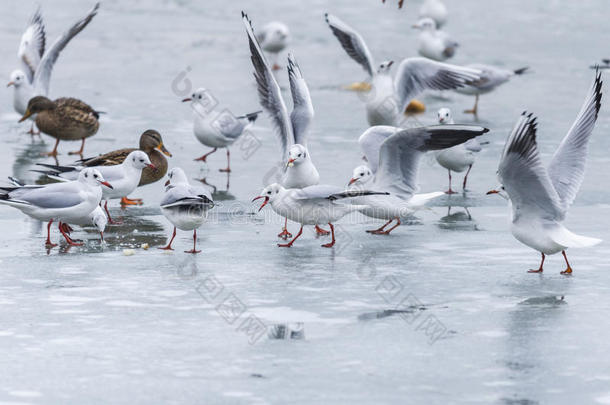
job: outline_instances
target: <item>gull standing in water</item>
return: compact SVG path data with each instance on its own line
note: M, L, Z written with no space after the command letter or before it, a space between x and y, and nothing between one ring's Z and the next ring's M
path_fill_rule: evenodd
M355 168L349 184L351 190L364 187L389 193L389 196L369 195L355 198L354 203L363 207L359 211L367 216L388 221L381 228L366 231L375 234L388 234L401 224L401 218L405 218L424 206L426 202L443 194L441 191L423 194L415 194L418 189L417 178L421 157L428 151L450 148L488 132L487 128L469 125L441 125L401 130L397 128L380 126L370 128L360 137L359 141L369 165ZM395 220L396 224L385 231L385 227Z
M360 34L334 15L326 14L326 20L330 28L348 55L363 67L370 77L372 87L366 99L366 106L367 120L370 125L383 125L400 126L403 114L413 97L425 90L446 90L457 89L480 79L480 70L443 63L420 57L406 58L400 63L395 79L391 78L390 71L393 61L382 62L376 70L374 61L369 50Z
M7 86L14 86L13 101L13 107L19 114L24 115L30 99L38 95L48 96L52 69L60 53L70 41L73 38L85 28L97 13L100 3L96 3L92 10L82 19L78 21L58 38L45 53L46 39L45 28L40 9L36 10L22 36L18 52L18 57L21 64L21 69L13 70ZM30 133L34 133L33 124Z
M475 153L481 152L481 145L477 138L473 138L468 141L447 149L440 150L435 152L435 156L438 163L443 167L448 170L449 180L449 187L445 194L452 194L456 193L451 186L452 179L451 172L461 172L467 170L463 180L463 190L466 190L467 179L475 159ZM438 120L441 125L450 124L455 124L449 108L441 108L438 112Z
M281 143L281 161L285 171L280 184L289 189L302 188L318 184L319 180L319 174L311 159L307 144L309 128L314 116L314 111L308 87L299 66L292 55L288 54L288 73L293 104L293 110L289 116L281 92L281 90L262 52L254 34L251 22L242 11L242 17L248 36L252 62L255 69L254 74L257 84L260 103L271 119ZM278 236L286 239L292 236L287 229L287 218L283 230ZM329 233L316 225L317 234L325 235Z
M528 272L541 273L546 255L562 252L567 268L560 274L571 274L573 270L568 261L565 250L571 247L588 247L598 244L601 240L572 233L563 224L569 208L573 202L584 178L585 167L588 144L601 106L602 90L601 74L596 71L596 78L575 121L553 156L547 168L543 166L538 149L536 139L537 121L531 114L523 113L510 134L504 148L498 170L498 176L502 186L498 189L492 190L487 194L498 193L503 196L507 194L512 210L511 232L518 241L540 252L541 256L540 268Z
M186 175L182 169L177 167L171 169L168 174L169 179L165 184L166 188L164 197L160 204L161 210L164 216L174 225L173 234L167 246L158 249L167 250L173 250L171 245L176 235L176 228L186 231L193 231L193 249L184 253L200 254L201 250L196 250L197 234L197 229L206 221L208 210L214 207L214 203L211 194L205 189L192 187L188 182Z
M272 69L275 70L280 70L281 68L278 64L278 57L280 52L285 49L288 44L290 37L289 29L284 23L276 21L272 21L263 26L256 36L258 42L264 51L270 54L273 62Z
M452 40L446 32L438 30L435 21L431 18L421 18L412 28L420 30L420 34L418 36L418 53L422 56L438 61L444 61L454 56L457 48L459 45L456 41Z

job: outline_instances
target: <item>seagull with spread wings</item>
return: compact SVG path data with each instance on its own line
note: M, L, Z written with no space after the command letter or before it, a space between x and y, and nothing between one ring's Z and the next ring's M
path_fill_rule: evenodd
M396 126L400 124L402 114L413 97L426 90L453 90L464 86L480 79L481 70L443 63L419 57L406 58L399 65L397 75L393 80L389 72L393 61L382 62L377 68L369 50L361 35L348 25L332 14L325 14L326 20L333 33L349 56L362 66L370 77L372 87L366 99L366 106L367 120L370 125L389 125Z
M601 240L572 233L563 224L570 206L573 202L584 178L586 158L589 140L593 131L601 105L602 91L601 73L596 72L596 78L575 121L553 156L549 165L545 168L541 160L536 140L537 123L534 115L523 112L508 138L502 154L498 170L498 176L502 186L498 189L489 191L488 194L499 194L510 201L512 208L512 217L511 232L517 240L541 253L541 266L528 272L542 273L545 257L562 251L567 267L561 274L571 274L573 270L568 261L565 250L571 247L587 247L599 244Z

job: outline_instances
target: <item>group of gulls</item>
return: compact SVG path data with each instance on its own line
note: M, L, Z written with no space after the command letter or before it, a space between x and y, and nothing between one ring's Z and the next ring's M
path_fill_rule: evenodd
M314 117L314 108L303 73L294 55L288 54L287 69L292 105L290 114L274 72L280 69L279 54L286 46L291 34L281 22L270 22L257 34L248 16L242 12L260 105L270 118L279 141L283 175L280 182L266 186L253 201L262 200L259 211L268 205L286 220L278 237L285 240L279 247L291 247L302 234L304 225L314 226L318 235L330 235L330 242L321 245L329 249L335 245L335 222L354 211L383 222L379 228L366 231L375 234L388 234L433 198L453 193L451 172L466 172L462 185L466 188L468 174L481 147L478 137L490 131L482 126L455 124L449 108L438 110L438 125L401 129L410 102L421 92L435 90L452 90L476 96L474 108L466 111L477 115L479 95L490 92L528 68L509 70L481 64L458 66L442 62L454 54L458 44L440 29L447 21L447 11L440 0L426 0L420 11L420 19L414 27L421 30L418 48L421 56L401 60L392 78L393 60L376 64L362 36L337 16L325 14L326 23L348 56L360 64L370 77L369 90L365 99L366 117L370 126L357 140L365 162L353 170L347 188L319 184L320 176L308 147L309 129ZM79 245L80 241L70 237L71 225L94 225L102 236L106 225L120 223L109 217L108 200L120 199L123 206L143 203L127 197L138 187L167 178L160 211L175 226L171 238L163 249L171 250L177 229L193 232L193 248L187 253L196 253L197 231L215 204L208 189L191 186L184 171L177 167L169 168L166 157L171 157L158 131L151 129L142 132L138 147L120 149L90 158L83 158L84 140L98 132L100 111L75 98L48 99L52 69L62 49L91 22L100 8L97 3L88 14L71 27L47 50L45 28L40 10L36 10L22 37L18 53L21 69L12 72L8 85L14 87L14 109L26 120L32 120L30 132L39 131L56 139L55 147L48 155L57 156L59 140L81 140L80 160L65 166L39 163L36 171L57 182L43 185L27 185L11 176L9 185L0 187L0 203L14 207L36 220L48 222L46 244L51 247L50 231L53 221L69 245ZM602 89L601 74L596 70L595 80L575 121L546 169L542 164L536 142L537 121L533 114L523 112L506 141L498 169L499 187L487 193L506 197L512 208L512 233L520 242L541 252L543 261L535 272L542 272L546 255L562 252L567 266L564 275L572 272L565 252L566 248L592 246L601 240L573 234L561 224L583 180L588 143L601 105ZM227 150L227 167L219 170L231 172L229 147L254 123L261 110L238 116L232 126L222 127L206 113L207 90L201 87L184 100L194 109L193 131L197 139L212 150L194 160L203 161L220 147ZM432 153L440 165L449 171L449 189L445 192L418 193L417 177L420 160L428 153ZM301 225L294 237L287 229L288 219Z

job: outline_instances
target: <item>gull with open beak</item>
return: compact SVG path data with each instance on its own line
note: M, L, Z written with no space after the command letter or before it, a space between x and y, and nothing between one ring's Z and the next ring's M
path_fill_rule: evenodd
M502 185L501 189L491 190L488 194L507 194L512 208L511 233L520 242L540 252L541 259L540 268L529 270L533 273L542 273L546 255L550 255L561 252L566 262L566 269L560 274L570 274L574 271L567 260L566 249L572 247L588 247L598 244L601 240L572 233L563 224L569 208L573 202L584 178L585 167L588 143L594 128L601 105L602 91L601 73L596 72L595 80L588 93L581 109L575 121L553 156L549 165L545 169L541 160L536 139L537 124L535 116L523 112L509 136L503 151L498 169L498 176Z
M102 187L103 192L104 208L108 216L110 225L118 223L112 220L107 207L109 199L119 199L132 193L138 186L141 176L142 170L147 167L154 170L156 169L145 152L137 150L128 154L124 161L121 164L109 166L96 166L95 169L99 170L103 175L107 179L113 184L114 188ZM51 178L61 181L68 181L74 178L82 168L82 166L61 166L38 163L38 165L47 169L34 171L42 173Z
M44 185L19 185L0 187L0 203L13 206L32 218L44 222L48 222L46 243L48 247L57 246L50 241L50 228L53 221L58 221L58 228L69 245L80 245L67 236L65 224L75 223L90 216L99 205L102 197L102 187L109 189L113 187L103 176L98 169L87 168L79 172L75 180Z
M352 212L364 209L365 206L343 203L338 200L347 198L383 194L389 194L365 190L345 190L329 185L318 185L310 186L300 189L287 189L278 183L274 183L264 188L259 196L255 197L252 201L264 199L258 211L269 204L276 213L293 221L302 224L296 236L287 243L278 245L278 247L292 247L293 243L301 236L304 225L312 225L329 224L332 241L320 246L330 248L334 246L336 242L333 223Z

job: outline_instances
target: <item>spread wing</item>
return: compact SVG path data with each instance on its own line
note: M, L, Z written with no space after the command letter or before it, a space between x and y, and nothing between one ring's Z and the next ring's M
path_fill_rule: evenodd
M288 113L281 94L280 88L266 60L258 42L254 34L251 22L246 14L242 12L242 17L248 36L252 62L255 70L254 75L257 85L259 97L259 101L264 110L268 113L273 123L280 140L282 152L281 161L286 161L288 154L288 149L294 142L292 127Z
M443 149L457 145L490 131L486 128L476 126L451 124L408 129L402 130L389 137L382 143L379 153L379 167L374 180L374 189L384 190L405 198L412 196L417 190L417 175L420 158L428 151Z
M307 146L307 133L314 116L314 111L308 87L302 74L298 64L290 53L288 56L288 72L291 91L293 102L293 110L290 116L291 120L295 143Z
M533 215L550 220L562 220L565 216L560 204L559 196L553 186L546 170L541 161L536 140L536 131L537 127L536 118L524 112L519 119L508 138L501 159L498 170L498 175L500 180L511 200L515 217L521 215Z
M360 34L335 16L327 13L325 15L326 21L343 48L350 57L363 67L363 68L371 77L374 75L375 67L374 61L369 50Z
M373 173L376 173L379 165L379 153L382 143L390 136L394 134L401 129L391 126L373 126L364 132L359 138L358 142L361 150L367 162L369 167Z
M548 167L548 173L554 187L560 198L562 207L565 211L572 204L584 178L586 158L589 140L594 128L601 105L602 93L602 86L601 73L597 72L594 82L586 96L584 103L575 121L555 153Z
M401 110L404 111L411 99L424 90L447 90L459 88L480 79L480 71L475 69L439 62L424 58L416 57L405 59L400 63L395 80L395 88Z
M44 55L34 75L33 84L36 91L42 94L48 94L49 90L50 80L53 67L60 53L70 41L75 36L85 28L97 13L99 7L99 3L96 3L92 10L87 15L72 26L69 30L65 32L56 40L48 51Z
M21 63L22 69L27 76L30 83L32 83L35 72L44 54L46 41L46 37L44 24L41 13L40 8L38 8L32 16L25 31L22 36L18 52L18 57Z

